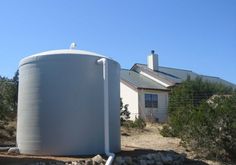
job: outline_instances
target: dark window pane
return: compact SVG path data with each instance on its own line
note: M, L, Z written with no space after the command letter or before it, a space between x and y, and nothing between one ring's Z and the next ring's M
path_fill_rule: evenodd
M157 108L158 106L158 95L157 94L153 94L152 97L152 106L153 108Z
M157 108L158 106L158 95L156 94L145 94L145 107L148 108Z
M145 94L145 107L151 107L152 105L151 99L151 95L149 94Z

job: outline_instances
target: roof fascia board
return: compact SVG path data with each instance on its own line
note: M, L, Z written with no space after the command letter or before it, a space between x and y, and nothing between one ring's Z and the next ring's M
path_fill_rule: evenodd
M168 92L172 90L168 89L161 89L147 88L143 88L139 87L136 89L143 90L147 90L160 91L164 91Z

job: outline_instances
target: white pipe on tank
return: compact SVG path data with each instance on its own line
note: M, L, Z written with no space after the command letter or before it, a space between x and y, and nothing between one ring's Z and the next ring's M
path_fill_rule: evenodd
M108 157L107 162L106 160L106 165L111 165L113 160L115 156L115 154L110 152L110 146L109 129L109 101L108 84L108 64L107 59L103 58L100 59L96 61L98 62L96 63L103 64L103 70L104 92L104 127L105 145L105 152Z

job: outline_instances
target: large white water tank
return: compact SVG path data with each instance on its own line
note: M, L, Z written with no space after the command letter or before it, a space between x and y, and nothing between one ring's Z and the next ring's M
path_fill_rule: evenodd
M105 152L104 144L105 142L104 131L104 92L103 65L97 63L97 60L103 58L107 59L108 65L109 117L109 128L110 152L116 152L120 151L120 120L119 116L120 98L120 64L109 58L91 52L79 50L67 49L69 50L61 50L49 51L33 55L25 58L20 61L19 70L19 82L17 128L17 143L20 153L26 154L45 155L85 155L96 154Z

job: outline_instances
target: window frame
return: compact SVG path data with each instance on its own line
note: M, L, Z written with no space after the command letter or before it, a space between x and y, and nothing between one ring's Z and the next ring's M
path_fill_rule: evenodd
M149 93L145 93L144 96L144 102L145 108L158 108L158 94Z

